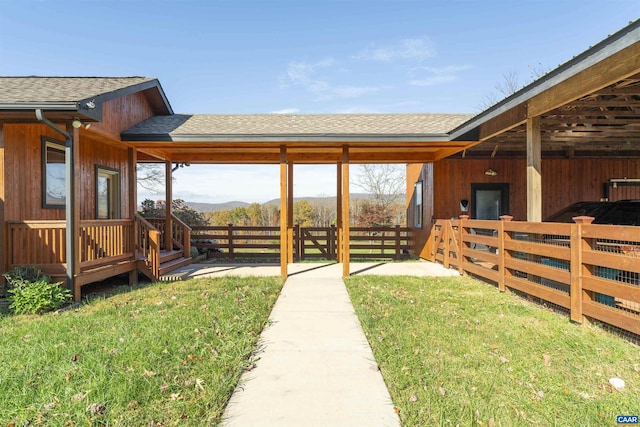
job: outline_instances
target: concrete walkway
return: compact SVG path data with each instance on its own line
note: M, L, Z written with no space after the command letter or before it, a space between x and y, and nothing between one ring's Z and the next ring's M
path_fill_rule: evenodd
M270 316L270 322L261 335L255 368L244 373L224 413L222 425L226 427L313 426L331 427L338 426L400 426L400 421L394 409L390 396L353 308L342 278L342 265L333 263L320 264L293 264L289 266L289 276ZM405 263L351 263L352 274L410 275L424 276L457 275L455 271L445 269L440 265L427 262L409 262ZM279 275L280 266L251 265L209 265L190 265L176 273L183 278L232 275L242 276Z

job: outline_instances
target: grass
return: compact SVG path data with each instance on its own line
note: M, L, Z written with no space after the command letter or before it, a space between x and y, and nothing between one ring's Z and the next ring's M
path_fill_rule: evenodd
M499 293L492 287L473 279L459 277L431 278L360 276L345 279L351 298L405 427L433 425L454 426L508 426L521 425L544 426L589 426L616 425L616 415L640 415L640 360L638 347L599 328L574 325L566 318L510 294ZM625 379L626 387L622 392L614 390L609 383L611 376Z
M249 359L283 283L281 278L209 278L181 282L156 284L101 298L62 313L39 316L5 316L0 319L0 425L43 425L60 426L93 425L153 426L178 425L199 426L216 424Z

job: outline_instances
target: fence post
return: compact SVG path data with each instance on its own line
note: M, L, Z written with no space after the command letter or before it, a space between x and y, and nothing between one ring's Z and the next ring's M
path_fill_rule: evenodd
M233 224L229 222L228 227L228 245L229 257L232 261L233 260L235 259L234 255L233 228Z
M329 253L330 259L334 260L337 259L336 248L336 226L335 224L331 224L328 232L329 234L327 238L328 239Z
M591 224L594 218L587 216L580 216L572 218L576 224L571 226L570 247L571 251L570 272L570 316L571 320L578 323L582 323L586 320L583 314L583 297L589 299L593 299L592 292L582 290L582 275L583 271L587 274L591 274L590 269L585 269L582 263L582 248L583 240L581 235L582 228L582 224Z
M505 238L506 234L504 230L504 222L510 222L513 220L513 216L507 215L503 215L499 217L500 221L498 232L498 253L499 257L498 262L498 268L499 276L498 287L499 291L504 292L506 291L505 277L506 275L505 263L505 259L508 255L506 253L505 248Z
M399 224L396 224L395 229L395 258L396 260L400 260L402 255L401 252L401 242L400 237L401 233Z
M294 225L293 239L294 251L294 261L297 262L302 260L303 259L303 255L301 251L301 228L299 222Z
M449 230L452 226L451 224L451 220L446 220L445 225L441 231L441 239L444 243L444 254L443 263L444 267L448 269L450 267L449 260L450 255L449 240Z
M463 266L464 260L463 247L464 249L464 238L466 234L466 229L463 223L470 218L469 215L459 215L459 233L458 262L458 270L461 275L465 274Z

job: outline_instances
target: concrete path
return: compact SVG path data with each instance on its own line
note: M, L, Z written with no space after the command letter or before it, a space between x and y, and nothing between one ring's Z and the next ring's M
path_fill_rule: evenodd
M340 277L327 277L327 270L319 269L289 277L270 316L272 324L263 331L256 368L244 374L224 414L223 426L400 426L386 387L352 306L344 284Z

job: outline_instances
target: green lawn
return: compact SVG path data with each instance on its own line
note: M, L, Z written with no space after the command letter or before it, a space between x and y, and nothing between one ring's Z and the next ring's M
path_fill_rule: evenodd
M442 425L447 426L589 426L616 425L616 415L640 415L640 348L599 328L573 325L567 318L525 301L513 295L500 293L493 287L470 278L425 278L361 276L345 279L351 297L404 426ZM626 381L626 388L620 392L609 385L610 377L619 377Z
M69 311L41 316L0 316L0 426L21 425L72 426L89 425L159 426L178 425L200 426L216 424L253 350L283 283L281 278L216 278L150 285L96 300Z

